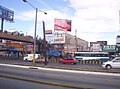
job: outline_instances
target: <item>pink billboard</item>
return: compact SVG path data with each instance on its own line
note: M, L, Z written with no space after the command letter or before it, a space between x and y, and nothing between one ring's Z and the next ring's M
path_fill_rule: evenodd
M54 30L63 31L71 31L71 20L63 19L54 19Z

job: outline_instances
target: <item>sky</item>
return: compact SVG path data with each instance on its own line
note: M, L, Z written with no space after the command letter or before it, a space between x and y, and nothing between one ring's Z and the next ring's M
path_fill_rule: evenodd
M119 16L120 4L120 0L26 0L30 3L36 8L38 8L40 11L38 12L37 29L37 36L43 38L42 21L45 21L45 29L48 30L53 30L54 32L54 18L63 19L67 19L72 20L72 31L67 33L74 35L75 35L80 38L89 42L103 41L107 41L108 43L108 45L115 45L116 43L116 36L119 35L120 35ZM34 35L34 31L35 25L34 26L35 20L35 9L31 7L28 3L23 2L23 0L0 0L0 5L14 11L14 23L11 23L7 21L4 21L4 30L13 31L18 31L27 35ZM42 11L48 12L46 16L43 12L39 12ZM75 30L77 30L77 34L75 34Z

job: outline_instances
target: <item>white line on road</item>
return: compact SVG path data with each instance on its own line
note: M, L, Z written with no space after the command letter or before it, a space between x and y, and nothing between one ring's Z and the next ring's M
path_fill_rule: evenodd
M2 64L0 63L1 66L6 66L13 67L26 68L30 68L42 70L52 71L65 72L75 73L88 74L100 75L113 76L120 76L120 74L114 73L110 73L98 72L84 71L70 70L60 69L46 68L40 67L26 66L15 65L7 64Z

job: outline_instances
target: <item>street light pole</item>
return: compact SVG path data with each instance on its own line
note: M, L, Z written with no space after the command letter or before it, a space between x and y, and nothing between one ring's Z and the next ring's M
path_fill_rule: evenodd
M34 35L34 39L33 52L33 62L32 60L34 66L35 63L35 58L36 46L36 35L37 23L37 18L38 8L36 8L31 4L28 2L26 1L28 0L24 0L22 1L26 2L36 10L35 20L35 24Z
M39 8L36 8L30 3L26 0L24 0L22 1L27 3L36 10L35 20L35 24L34 35L34 43L33 47L34 45L33 50L33 64L35 64L35 58L36 46L36 36L37 24L37 15L38 11L42 12L47 15L47 13L43 11L39 10L37 9ZM45 43L44 45L46 45ZM46 61L46 63L47 63L47 62Z
M35 64L35 58L36 46L36 36L37 24L37 16L38 8L34 9L36 10L35 21L35 25L34 38L34 50L33 48L34 52L33 50L34 54L33 59L33 64Z

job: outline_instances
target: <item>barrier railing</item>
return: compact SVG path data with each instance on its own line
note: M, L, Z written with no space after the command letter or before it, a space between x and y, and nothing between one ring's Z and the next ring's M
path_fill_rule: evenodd
M99 60L79 60L78 63L81 64L92 64L101 65L103 62Z
M77 64L90 64L93 65L91 64L97 65L101 65L103 62L99 60L79 60ZM56 63L60 61L61 59L62 58L52 57L50 57L52 58L48 61L52 63L52 62Z

